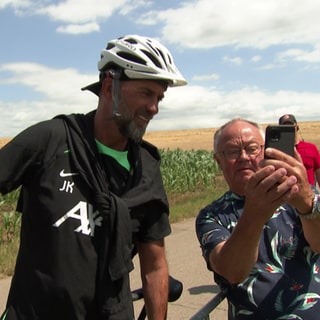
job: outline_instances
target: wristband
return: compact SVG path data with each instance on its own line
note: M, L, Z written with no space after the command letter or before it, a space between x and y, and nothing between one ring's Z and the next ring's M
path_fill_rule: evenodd
M319 194L315 194L313 199L312 208L311 212L306 214L302 214L298 213L300 218L307 219L315 219L319 217L320 217L320 203Z

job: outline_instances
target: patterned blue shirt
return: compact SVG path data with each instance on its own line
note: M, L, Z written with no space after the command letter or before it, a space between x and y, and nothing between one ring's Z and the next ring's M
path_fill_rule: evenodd
M228 288L229 320L234 319L240 320L245 319L264 320L296 319L311 320L320 319L320 256L312 251L304 237L301 221L294 208L288 205L283 205L277 209L271 218L265 225L261 237L257 262L247 278L241 283L237 285L232 285L215 272L215 281L223 288ZM198 239L201 245L203 255L207 262L207 266L211 270L208 261L210 251L219 243L228 239L242 213L244 205L244 198L228 191L220 198L201 210L196 220L196 230Z

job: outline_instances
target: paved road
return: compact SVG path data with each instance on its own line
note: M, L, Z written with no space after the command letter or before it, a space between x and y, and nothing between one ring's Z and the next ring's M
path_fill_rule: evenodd
M204 260L201 256L201 252L194 231L194 219L189 219L172 225L172 234L166 239L167 255L171 275L183 283L183 291L181 297L176 301L169 304L168 315L168 320L185 320L189 319L218 292L218 287L214 284L211 273L207 271ZM9 278L0 280L0 314L4 308L10 282ZM227 320L227 307L225 299L211 314L210 319L219 320ZM132 290L141 286L139 275L138 261L135 261L136 268L131 274ZM137 301L135 304L136 315L138 315L142 305L142 301Z

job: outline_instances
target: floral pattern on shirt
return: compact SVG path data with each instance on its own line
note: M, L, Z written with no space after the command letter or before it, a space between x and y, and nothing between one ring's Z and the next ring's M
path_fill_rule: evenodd
M284 205L277 209L269 221L265 224L259 247L259 255L256 263L247 279L238 285L231 285L222 277L215 273L215 281L223 288L228 287L229 319L252 319L256 320L269 319L275 320L288 319L295 319L312 320L320 318L320 262L319 255L313 252L304 237L301 222L294 208ZM244 205L244 198L228 191L223 196L200 211L196 221L196 229L198 238L209 269L208 260L210 251L219 243L228 239L242 213Z

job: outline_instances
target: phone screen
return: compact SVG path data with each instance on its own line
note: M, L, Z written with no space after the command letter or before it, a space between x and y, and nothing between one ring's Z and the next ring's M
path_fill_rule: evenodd
M295 136L295 127L292 125L269 125L271 126L267 126L266 130L265 139L265 148L266 148L270 147L275 148L284 152L291 156L295 155L294 154Z

